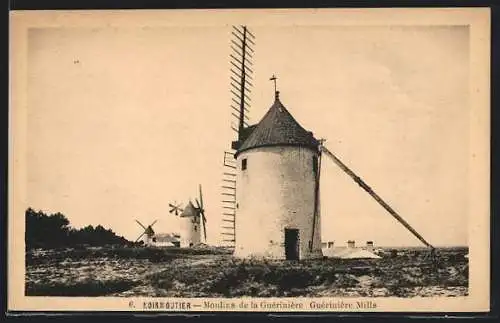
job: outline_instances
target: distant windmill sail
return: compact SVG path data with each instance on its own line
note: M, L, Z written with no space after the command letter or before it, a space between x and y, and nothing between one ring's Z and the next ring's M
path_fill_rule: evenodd
M136 240L135 242L137 242L145 235L149 238L150 238L154 237L155 233L153 229L152 228L155 223L156 225L157 220L154 221L154 222L147 226L145 226L140 222L137 220L135 220L142 228L144 230L141 234Z
M322 144L320 147L323 152L337 165L357 183L361 187L381 205L385 209L399 222L407 229L425 245L433 250L436 249L428 242L407 222L391 207L379 196L374 192L372 188L368 186L365 182L350 169L338 158L324 146Z
M202 188L200 183L199 188L199 200L197 199L195 199L195 201L197 205L197 210L200 217L201 223L201 224L203 227L204 238L205 244L207 240L206 225L206 221L207 223L205 212L203 201Z
M224 236L223 241L234 246L235 238L236 196L236 161L234 157L234 153L249 134L252 128L249 124L249 111L251 99L250 95L253 85L253 64L252 60L254 55L255 37L246 26L233 26L231 31L232 37L230 44L231 49L230 60L230 73L231 113L233 120L231 127L237 134L237 139L231 143L231 151L224 151L224 157L223 164L225 168L223 175L222 193L223 215L222 235ZM206 230L204 221L204 230ZM202 218L206 221L205 217Z
M176 215L174 216L179 216L180 212L181 214L183 210L182 208L180 203L179 205L177 202L172 203L174 204L170 203L169 202L169 206L170 208L169 213Z

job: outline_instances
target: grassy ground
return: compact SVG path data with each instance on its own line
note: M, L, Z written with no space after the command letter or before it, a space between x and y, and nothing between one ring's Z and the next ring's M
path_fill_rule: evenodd
M468 262L464 255L468 252L466 248L442 249L438 251L436 264L426 257L427 251L420 249L406 249L378 260L340 260L330 259L295 262L277 261L235 260L226 250L217 248L197 249L104 248L85 249L41 250L27 252L26 295L69 296L152 296L191 297L237 297L246 296L261 297L284 296L369 296L373 297L396 296L402 297L423 296L462 296L468 294Z

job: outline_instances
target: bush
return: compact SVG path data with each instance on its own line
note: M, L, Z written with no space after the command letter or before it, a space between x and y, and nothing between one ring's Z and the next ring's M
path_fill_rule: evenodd
M118 245L123 246L127 245L131 246L135 244L120 236L117 236L112 230L106 229L100 225L94 227L90 225L80 229L74 229L69 226L69 221L62 213L57 213L48 215L41 211L36 212L32 208L28 208L25 213L26 221L25 241L27 250L38 248L55 248L72 247L84 245L91 246Z

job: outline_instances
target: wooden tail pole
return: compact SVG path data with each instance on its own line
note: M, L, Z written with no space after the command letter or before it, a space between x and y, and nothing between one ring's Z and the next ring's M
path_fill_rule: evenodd
M309 249L311 253L313 250L314 237L316 232L316 224L319 213L320 185L321 160L321 155L322 157L321 151L322 153L321 148L323 141L324 140L320 140L320 146L316 168L315 189L315 197L313 215L312 231L311 238L311 242L309 246Z
M323 152L329 157L346 173L361 187L369 194L383 207L398 221L415 236L425 245L430 248L434 250L435 248L429 243L415 230L394 210L380 197L358 176L351 170L339 159L324 146L320 146Z

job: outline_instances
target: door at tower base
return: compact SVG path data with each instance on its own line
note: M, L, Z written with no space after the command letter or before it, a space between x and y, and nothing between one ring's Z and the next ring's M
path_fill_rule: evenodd
M234 257L239 258L260 258L284 260L322 258L320 216L314 216L316 194L315 189L316 180L314 163L317 162L318 152L311 148L295 146L270 146L254 148L240 153L237 157L237 172L235 242Z
M296 229L285 228L285 256L286 260L299 260L299 231L300 230Z

